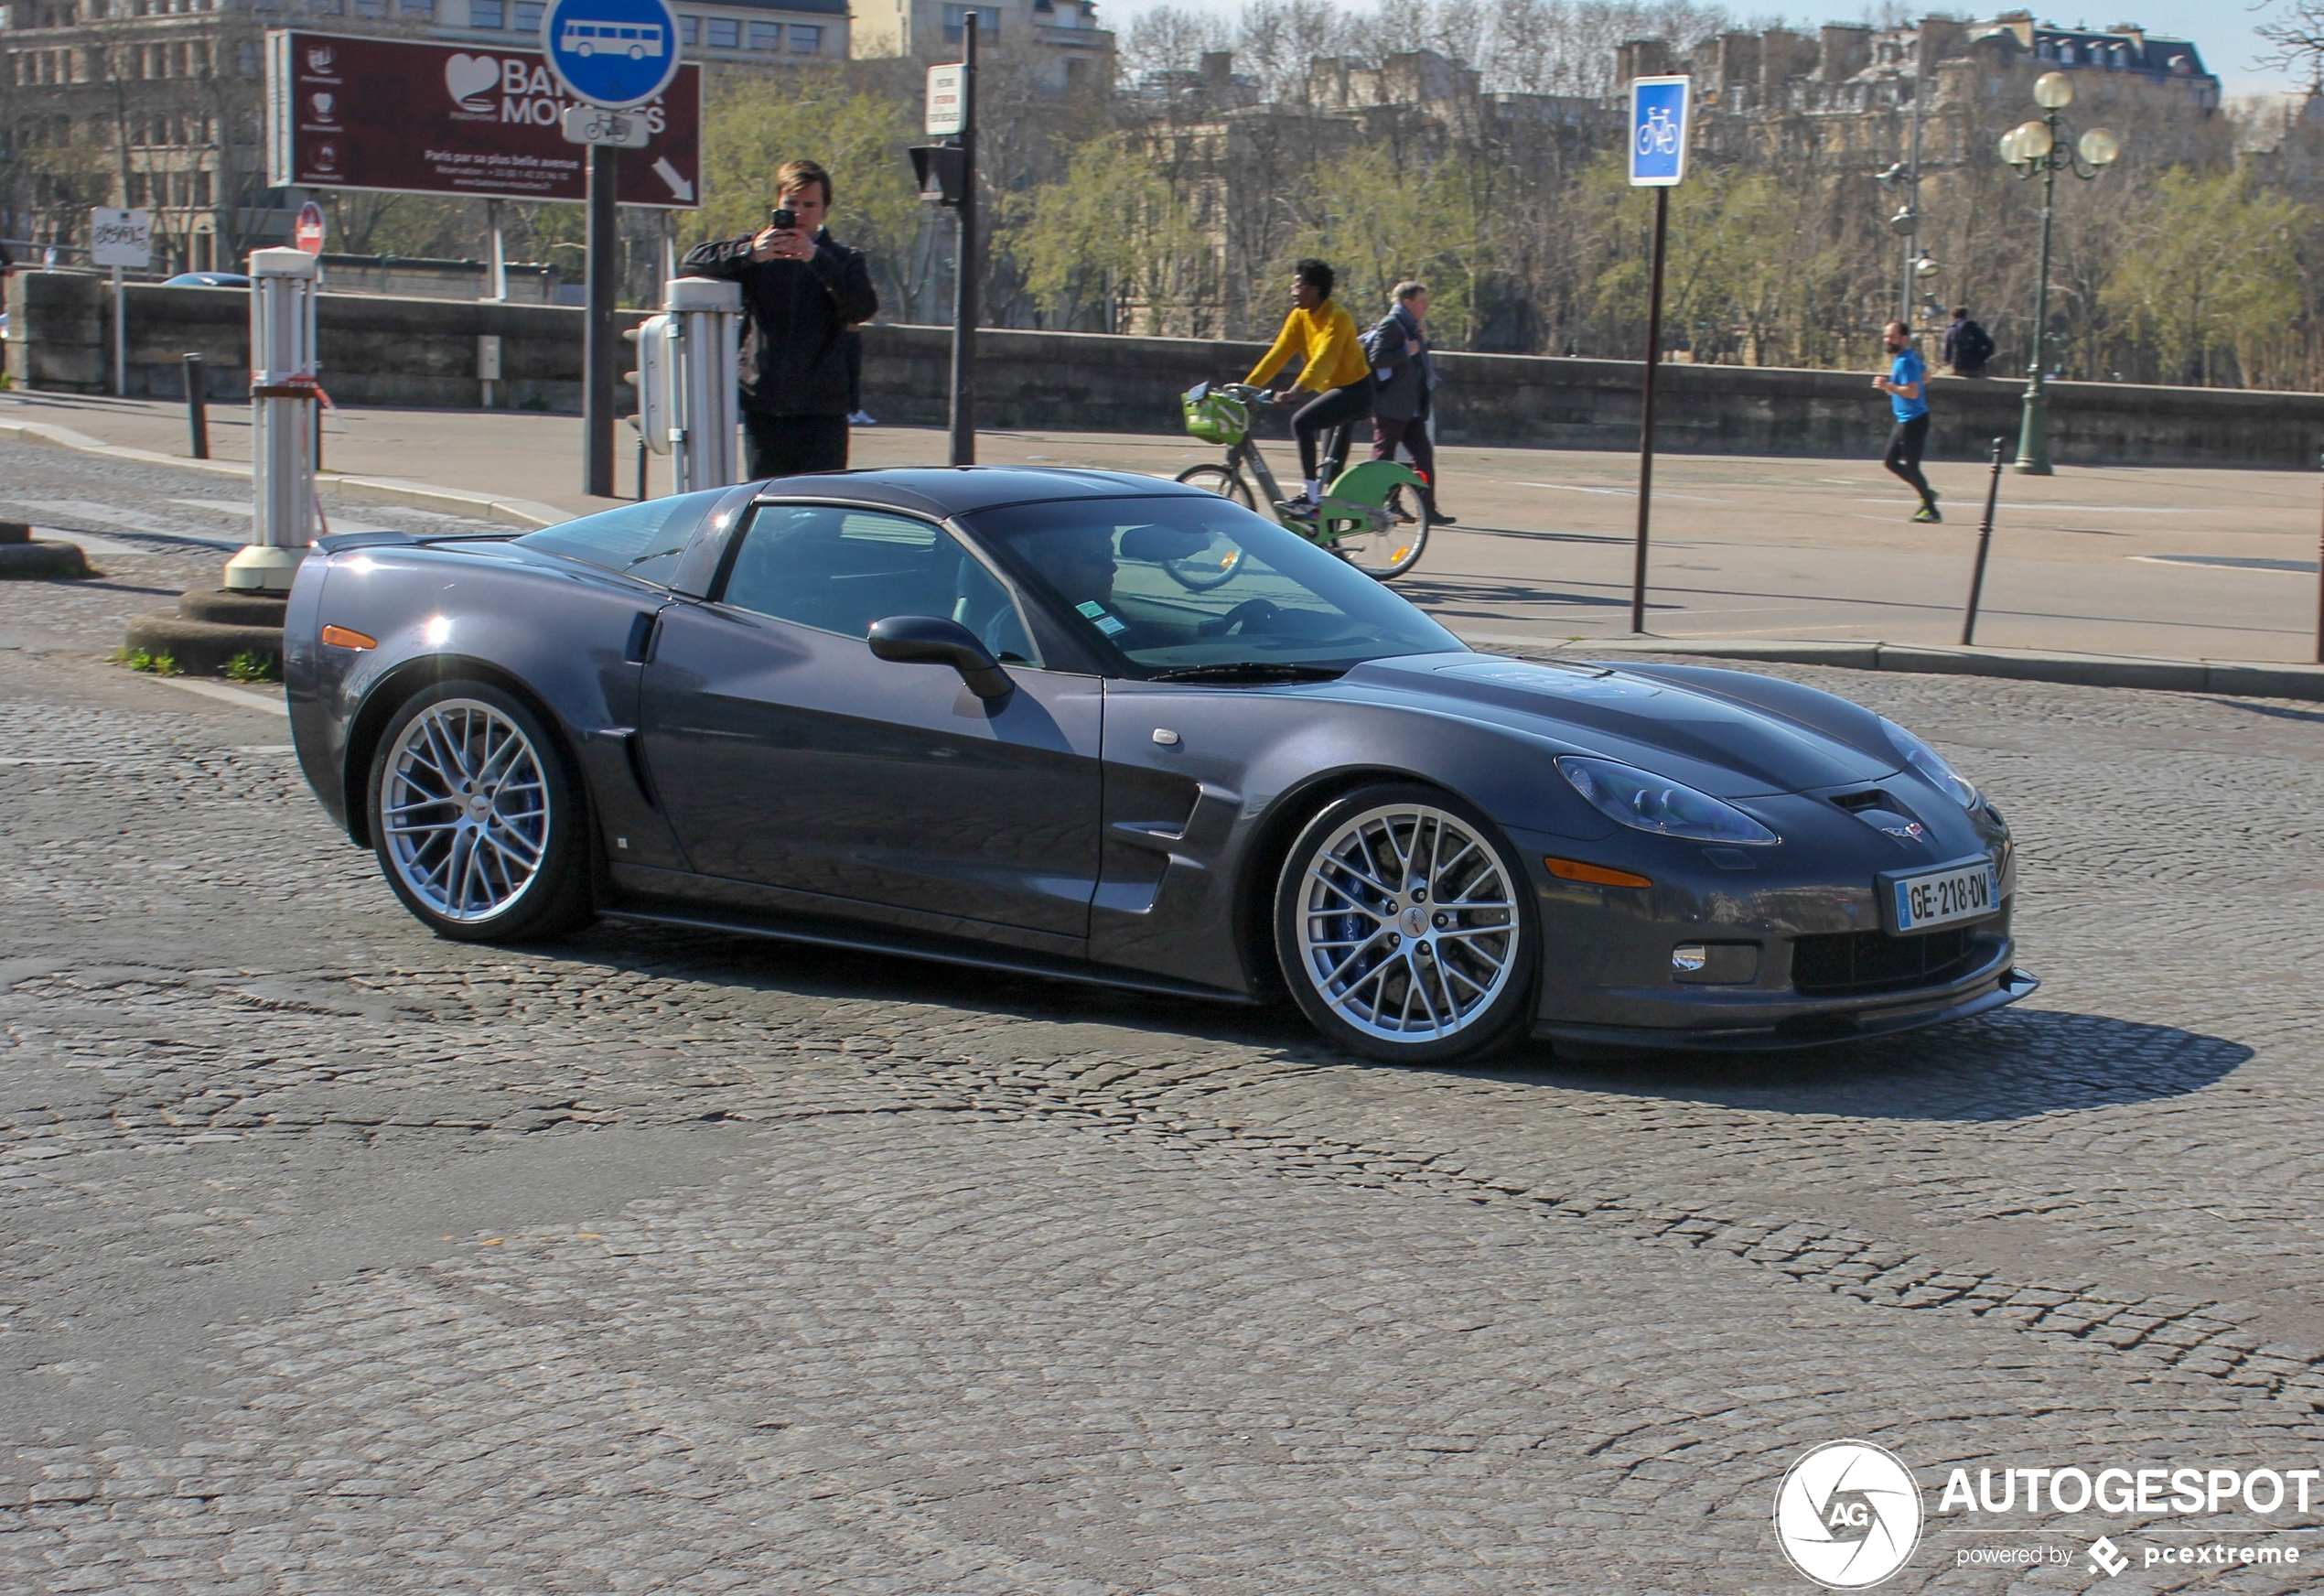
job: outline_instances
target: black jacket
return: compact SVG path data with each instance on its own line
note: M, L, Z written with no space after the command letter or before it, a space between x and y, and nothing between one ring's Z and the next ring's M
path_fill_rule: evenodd
M870 319L879 306L863 255L835 242L825 229L817 234L813 257L806 262L751 260L752 236L703 243L687 253L680 268L683 275L736 281L741 285L746 322L740 402L744 410L775 415L845 415L852 408L843 335L850 325Z
M1958 374L1979 374L1995 351L1994 340L1974 319L1964 318L1951 323L1943 338L1942 358Z

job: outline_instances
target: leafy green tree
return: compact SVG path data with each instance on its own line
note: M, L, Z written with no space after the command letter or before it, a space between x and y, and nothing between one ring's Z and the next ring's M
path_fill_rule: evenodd
M2304 297L2299 243L2313 228L2313 213L2281 195L2259 191L2243 171L2199 172L2182 167L2169 171L2133 207L2122 249L2100 292L2101 307L2122 319L2126 332L2151 349L2164 381L2206 384L2230 380L2264 385L2280 373L2293 350Z
M1466 345L1477 329L1479 280L1493 267L1495 253L1489 194L1490 175L1480 164L1460 156L1431 164L1386 143L1357 147L1317 163L1307 173L1296 203L1301 224L1271 270L1282 274L1296 257L1316 256L1332 263L1340 281L1335 295L1363 324L1386 313L1393 285L1405 278L1425 281L1431 290L1431 325L1449 348ZM1260 302L1281 297L1260 292Z
M1115 134L1105 134L1073 149L1063 178L1037 187L1006 209L1007 246L1024 273L1026 287L1047 315L1066 326L1093 316L1103 331L1186 332L1185 311L1215 275L1212 251L1194 224L1190 211L1154 164Z

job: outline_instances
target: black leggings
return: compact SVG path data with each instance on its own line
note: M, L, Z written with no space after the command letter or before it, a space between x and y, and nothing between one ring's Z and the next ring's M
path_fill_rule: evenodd
M1930 414L1925 413L1896 424L1883 461L1887 469L1915 489L1925 506L1934 502L1935 497L1920 467L1931 422Z
M1371 415L1373 386L1369 376L1357 382L1325 393L1303 405L1292 417L1292 426L1297 444L1303 478L1314 479L1319 476L1318 439L1322 431Z

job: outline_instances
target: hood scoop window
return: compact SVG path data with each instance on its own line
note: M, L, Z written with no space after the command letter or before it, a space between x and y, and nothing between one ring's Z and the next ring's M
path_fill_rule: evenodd
M1851 813L1860 813L1867 810L1890 807L1890 801L1886 793L1876 788L1864 791L1833 795L1830 801L1839 807Z

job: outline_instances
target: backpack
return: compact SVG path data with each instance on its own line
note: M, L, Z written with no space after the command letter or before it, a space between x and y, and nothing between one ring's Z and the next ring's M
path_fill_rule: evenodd
M1980 325L1972 320L1964 323L1960 329L1954 347L1955 367L1983 367L1996 351L1996 343Z
M1375 372L1383 362L1382 349L1391 341L1400 345L1405 340L1393 313L1379 321L1360 336L1360 344L1365 355L1368 366Z

